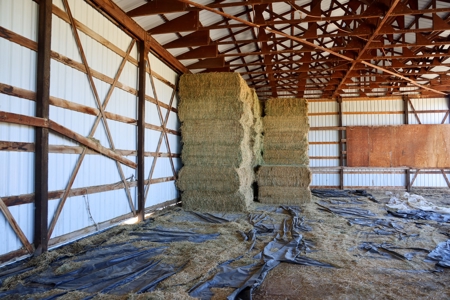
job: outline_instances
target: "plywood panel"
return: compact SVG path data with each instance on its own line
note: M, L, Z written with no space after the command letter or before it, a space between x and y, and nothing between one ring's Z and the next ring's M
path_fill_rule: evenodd
M369 166L369 127L358 126L360 127L347 127L346 134L347 132L347 149L351 148L351 152L347 151L347 162L348 166Z
M361 126L355 127L347 127L347 158L348 166L353 167L395 167L428 168L450 168L450 158L448 154L450 149L450 125L444 125L413 125L370 127Z
M395 127L387 126L383 126L381 127L371 127L368 132L369 134L368 138L369 140L369 165L371 166L390 167L392 159L394 149L395 139L395 134L392 134L392 129Z

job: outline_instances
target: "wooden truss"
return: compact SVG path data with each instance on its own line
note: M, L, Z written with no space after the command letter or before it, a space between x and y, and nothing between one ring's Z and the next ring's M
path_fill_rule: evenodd
M177 38L164 44L164 48L170 52L184 50L177 58L192 72L239 72L257 92L261 99L278 96L295 96L308 98L371 97L402 95L425 97L446 95L450 90L450 78L447 72L450 68L447 37L450 29L450 6L447 1L392 0L308 1L254 0L231 1L221 0L202 5L190 0L153 0L126 13L131 17L149 18L165 21L160 25L146 29L157 41L160 34L175 33ZM175 18L170 15L175 13L183 15ZM98 3L104 1L92 0ZM207 25L201 23L207 21Z

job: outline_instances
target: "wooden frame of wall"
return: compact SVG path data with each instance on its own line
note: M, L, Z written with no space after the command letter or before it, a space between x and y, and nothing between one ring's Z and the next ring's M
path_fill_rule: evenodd
M9 196L0 198L0 209L24 246L23 248L0 256L0 263L21 255L39 254L47 250L49 245L66 241L80 235L85 235L89 230L82 230L52 239L51 234L68 197L98 193L120 189L126 189L131 212L125 215L104 223L109 224L138 214L138 220L144 220L145 202L150 185L176 180L176 172L172 159L181 155L171 153L167 135L181 135L178 131L166 127L170 111L177 114L177 109L172 106L177 87L150 68L149 51L166 62L178 72L189 72L146 33L134 30L129 24L131 18L127 17L126 26L121 25L116 16L106 15L102 7L93 1L86 1L133 37L127 51L122 50L77 20L72 15L67 1L63 0L66 12L52 4L52 0L39 0L40 14L39 40L36 42L0 26L0 37L36 52L38 57L37 93L0 82L0 93L36 102L37 112L34 117L0 111L0 122L30 126L36 129L36 143L26 143L6 141L0 141L0 151L34 152L36 156L36 164L34 168L36 174L35 193ZM49 119L49 109L50 105L98 117L90 136L100 121L106 124L110 120L137 126L138 144L137 151L115 149L111 135L109 133L110 147L105 147ZM49 93L51 59L86 74L92 90L96 96L97 108L90 107L52 96ZM93 186L73 189L72 184L77 176L77 171L85 154L107 156L115 161L122 180L115 183L98 186ZM112 78L91 68L86 60L83 49L78 37L78 32L82 32L123 58L116 77ZM54 191L48 191L48 153L80 154L80 158L65 189ZM52 14L71 25L75 40L82 59L82 64L50 49ZM114 87L138 97L138 117L135 119L104 111ZM7 207L35 202L34 246L30 243ZM173 176L158 178L153 178L153 170L146 179L144 173L144 157L154 157L152 171L159 156L170 159ZM126 62L136 65L140 73L139 87L136 89L120 82L119 77ZM144 151L145 129L159 131L161 136L156 152ZM153 80L158 80L173 90L170 103L166 104L158 100ZM80 146L49 145L48 138L49 131L64 136L78 142ZM160 124L145 123L145 102L156 104L160 118ZM110 89L102 105L97 93L94 78L110 84ZM128 182L121 171L121 164L137 169L138 181ZM50 226L47 226L48 214L48 201L61 199ZM136 211L130 197L129 189L138 186L138 206ZM152 82L154 95L150 96L145 93L145 76ZM132 58L129 54L135 42L140 45L138 60ZM124 156L137 156L138 164L131 161ZM164 140L168 152L159 151ZM168 201L165 205L176 203L178 199ZM166 116L162 116L162 108L167 111ZM150 208L159 208L159 204Z

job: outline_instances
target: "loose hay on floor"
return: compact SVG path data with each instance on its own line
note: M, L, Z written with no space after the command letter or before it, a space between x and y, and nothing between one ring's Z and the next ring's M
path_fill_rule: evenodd
M380 203L371 202L367 197L341 198L314 198L312 202L301 205L300 217L305 217L305 223L312 227L312 231L302 232L304 240L309 244L310 250L301 254L311 258L335 265L337 268L327 268L287 264L283 263L268 273L267 277L253 295L253 299L351 299L446 299L450 297L448 286L450 275L450 269L436 269L434 262L428 262L423 259L427 253L413 249L420 248L431 250L439 243L448 240L448 224L425 220L407 220L393 217L387 214L384 205L390 199L378 191L370 191ZM217 265L244 254L243 260L231 263L235 267L253 263L252 257L259 251L278 233L282 235L283 226L271 234L262 235L257 239L254 251L247 252L250 242L245 242L237 231L247 232L251 227L248 214L240 214L239 218L231 222L220 224L205 223L201 221L185 221L182 217L188 214L176 206L153 214L152 218L141 224L120 226L52 251L41 257L32 259L25 263L36 268L27 273L15 276L4 282L2 288L11 288L26 281L26 277L32 274L38 274L49 267L51 263L61 260L59 266L72 262L88 248L127 242L133 239L133 233L158 228L175 228L204 233L220 233L219 238L204 243L178 242L163 244L168 247L165 254L155 258L165 263L185 265L182 271L161 282L154 291L141 294L116 295L106 294L90 294L71 291L59 299L81 299L92 296L97 299L191 299L188 294L189 289L195 284L211 278L217 270ZM375 233L376 227L368 227L355 224L351 225L346 218L323 210L315 203L319 201L368 210L376 213L376 217L397 223L404 228L392 235L379 235ZM390 244L399 252L418 252L409 260L381 256L358 248L361 242L372 242ZM289 220L289 215L275 212L276 206L256 205L251 214L262 213L262 217L273 219L275 224L283 225L284 220ZM448 206L450 195L449 191L413 191L442 206ZM214 299L223 299L231 293L233 289L214 288ZM46 293L24 296L23 299L49 297L65 291L61 290L51 290ZM140 241L139 246L144 248L159 247L160 243ZM17 295L5 299L21 299Z

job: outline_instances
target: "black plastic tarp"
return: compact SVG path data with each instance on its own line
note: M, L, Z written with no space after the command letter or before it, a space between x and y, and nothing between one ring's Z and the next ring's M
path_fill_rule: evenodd
M450 268L450 240L447 240L447 241L439 243L436 248L429 253L427 258L436 261L436 265L441 267Z

